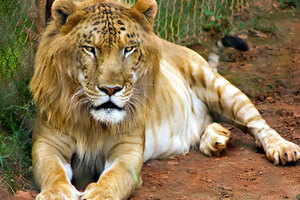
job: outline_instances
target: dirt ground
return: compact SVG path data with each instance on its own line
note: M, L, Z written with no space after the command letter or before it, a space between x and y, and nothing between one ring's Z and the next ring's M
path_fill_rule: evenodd
M161 200L176 199L180 200L233 199L246 200L259 199L266 200L289 199L300 199L300 163L287 166L275 166L268 161L262 150L257 149L251 137L235 128L229 126L233 135L225 152L219 157L207 157L196 151L192 151L186 155L182 155L173 159L163 160L153 160L145 163L142 172L143 186L133 194L130 200ZM233 50L226 51L225 55L227 61L220 64L219 71L223 75L248 95L253 101L268 123L285 138L300 145L300 15L291 10L280 11L276 8L271 8L273 13L270 17L278 29L274 35L257 32L249 32L240 34L249 42L250 51L242 54ZM27 200L32 200L36 194L34 190L31 195L28 191L19 191L15 197L4 197L0 199ZM202 47L192 46L196 50L206 54Z

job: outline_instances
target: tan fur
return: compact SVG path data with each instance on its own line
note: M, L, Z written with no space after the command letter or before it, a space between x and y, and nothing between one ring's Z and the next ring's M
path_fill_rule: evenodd
M269 159L277 164L295 161L300 158L300 148L284 140L272 129L267 125L248 98L240 91L211 69L205 60L189 49L164 41L152 33L152 27L157 9L155 0L140 0L131 8L117 1L109 0L88 0L82 1L56 0L52 8L53 20L44 32L36 55L34 75L31 82L31 90L36 103L38 112L34 127L32 156L33 160L33 172L35 180L42 192L37 196L37 200L46 199L126 199L141 183L140 173L144 159L163 158L180 153L185 153L189 147L201 143L199 149L207 155L217 155L225 148L230 134L224 135L225 129L217 124L211 124L213 118L227 121L248 129L259 145L263 146ZM115 115L121 119L113 123L114 116L102 119L97 109L100 99L106 97L100 86L117 86L123 89L120 95L123 110L126 114L122 121L120 114ZM185 147L177 147L175 138L179 135L172 127L181 123L184 128L194 123L189 120L192 115L201 119L198 129L199 133L184 133L188 128L182 129ZM162 147L160 138L164 136L164 129L158 129L166 124L170 131L166 151L159 152ZM150 132L153 139L153 146L147 146L145 132ZM125 54L125 48L135 46L130 55ZM190 105L184 100L186 92L189 96L188 100L193 97ZM71 178L78 189L85 190L81 194L71 183ZM155 149L156 154L147 154L147 151ZM70 163L75 165L71 170Z

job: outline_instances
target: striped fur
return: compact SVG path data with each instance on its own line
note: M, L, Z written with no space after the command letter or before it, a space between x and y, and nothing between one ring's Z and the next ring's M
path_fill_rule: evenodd
M84 1L56 0L52 8L53 19L43 35L36 56L34 75L31 82L31 88L38 112L34 126L32 155L34 179L42 191L35 199L40 200L56 199L77 200L127 199L141 184L141 171L143 162L152 159L160 159L188 152L191 147L198 148L207 156L218 155L225 149L231 132L215 122L224 121L246 129L255 139L257 145L263 147L269 159L277 165L297 161L300 157L300 147L284 139L266 123L250 100L238 89L216 72L200 55L189 49L163 40L151 33L157 6L155 0L140 0L131 8L119 2L106 0L88 0ZM229 46L224 39L222 45Z

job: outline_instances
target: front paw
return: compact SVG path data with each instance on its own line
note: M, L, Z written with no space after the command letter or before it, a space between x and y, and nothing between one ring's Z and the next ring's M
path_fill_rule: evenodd
M279 165L280 164L284 165L290 162L295 162L300 159L300 147L297 145L291 142L284 140L286 139L281 138L281 139L275 142L269 143L266 144L265 151L267 156L269 160L273 161L275 165Z
M199 147L200 151L206 155L207 156L219 156L221 152L225 149L230 138L231 132L225 128L220 124L216 123L211 123L213 124L208 125L205 131L201 137L200 145Z
M57 186L49 188L50 189L43 189L40 194L37 195L35 200L78 200L80 195L80 191L79 193L74 186L70 185L57 185Z
M81 198L81 200L118 200L120 199L118 196L114 195L112 191L107 187L103 187L100 185L96 183L91 183L86 189Z

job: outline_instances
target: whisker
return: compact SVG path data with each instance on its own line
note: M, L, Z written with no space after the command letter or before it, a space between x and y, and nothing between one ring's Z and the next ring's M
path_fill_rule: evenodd
M82 86L79 86L75 91L74 95L71 97L71 104L72 102L74 99L74 98L79 96L83 94L84 94L84 90Z
M140 90L136 88L134 88L133 91L133 95L131 96L135 96L136 95L142 98L146 98L146 100L151 101L150 97L146 94Z
M136 103L141 105L141 106L145 108L149 111L151 111L151 109L147 106L146 106L145 102L133 95L131 99L132 100L128 102L132 103L135 103L136 101ZM134 104L133 105L136 107L136 105Z

